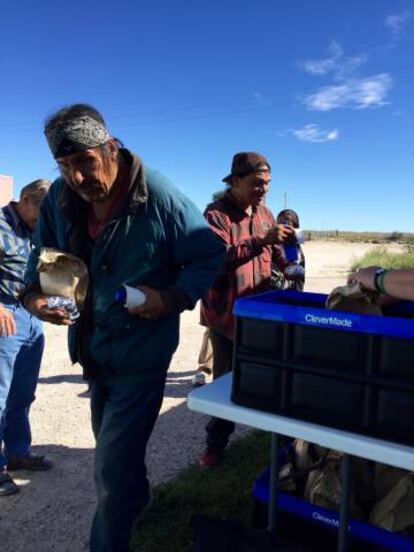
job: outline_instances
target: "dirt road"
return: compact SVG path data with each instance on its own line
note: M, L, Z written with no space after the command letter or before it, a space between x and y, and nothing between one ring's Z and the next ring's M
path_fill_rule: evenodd
M48 453L55 463L54 469L45 473L15 472L17 483L22 487L19 495L0 499L0 547L2 552L81 552L87 550L88 534L95 501L92 477L93 453L94 443L90 425L87 389L81 377L79 366L72 366L67 356L65 329L46 326L46 348L35 402L31 414L35 453ZM173 478L179 471L195 461L203 447L205 417L186 409L186 398L191 388L191 378L194 374L202 330L198 323L198 311L184 313L181 324L181 342L170 369L162 411L149 445L147 460L150 478L153 484ZM358 244L327 242L310 242L304 245L307 269L306 290L329 292L332 288L345 282L345 275L353 261L374 246L367 244Z

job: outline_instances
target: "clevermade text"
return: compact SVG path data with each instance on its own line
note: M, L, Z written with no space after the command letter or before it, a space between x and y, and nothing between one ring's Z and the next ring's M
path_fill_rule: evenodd
M325 524L335 527L339 527L339 521L336 519L327 517L322 515L317 512L313 512L312 517L316 520Z
M323 317L325 316L317 316L309 313L305 315L305 321L308 323L326 325L340 327L351 328L353 324L352 320L345 318L339 318L335 316Z

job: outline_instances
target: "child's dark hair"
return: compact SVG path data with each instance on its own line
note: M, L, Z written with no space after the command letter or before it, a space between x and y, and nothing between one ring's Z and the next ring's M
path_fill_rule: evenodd
M278 215L277 216L277 223L280 224L280 223L288 218L291 219L294 228L299 228L300 225L299 220L298 214L293 210L289 209L285 209L281 211L280 211Z

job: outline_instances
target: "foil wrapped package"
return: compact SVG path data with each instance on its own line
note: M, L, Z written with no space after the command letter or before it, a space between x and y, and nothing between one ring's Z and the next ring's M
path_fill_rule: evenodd
M48 298L47 303L47 307L51 309L64 308L68 312L70 320L74 321L78 319L80 315L79 311L77 308L75 300L70 298L59 296L52 296Z

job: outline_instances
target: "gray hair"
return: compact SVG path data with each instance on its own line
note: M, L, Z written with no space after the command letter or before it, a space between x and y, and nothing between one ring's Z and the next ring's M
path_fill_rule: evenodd
M20 200L24 195L28 195L31 201L36 204L40 204L43 200L47 194L51 185L51 181L44 179L38 179L22 187L20 194Z

